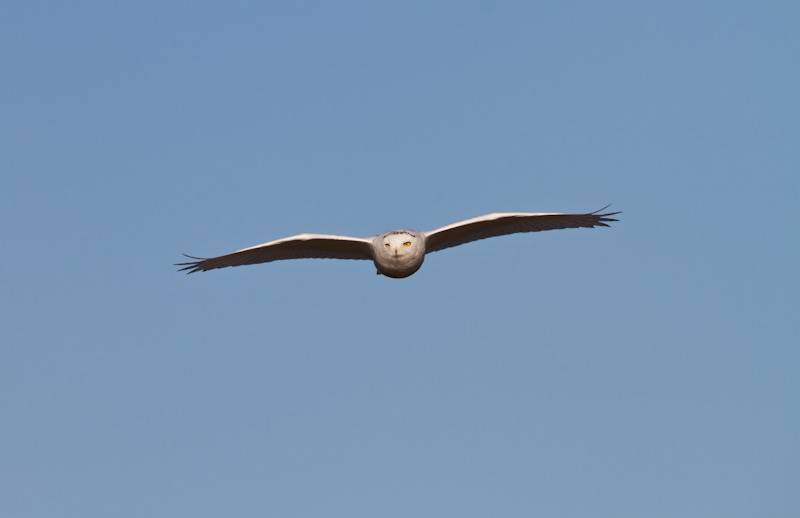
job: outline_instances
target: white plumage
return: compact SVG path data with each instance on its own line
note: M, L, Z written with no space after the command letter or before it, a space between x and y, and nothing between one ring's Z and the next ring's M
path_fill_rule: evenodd
M197 261L177 264L190 273L228 267L270 262L278 260L306 258L324 258L372 260L377 268L377 273L395 278L408 277L420 268L426 254L482 239L516 233L544 231L553 229L607 227L606 222L618 221L610 217L620 212L600 213L603 209L594 212L582 214L540 213L493 213L457 222L431 231L395 230L367 238L320 234L301 234L269 242L213 258L188 257Z

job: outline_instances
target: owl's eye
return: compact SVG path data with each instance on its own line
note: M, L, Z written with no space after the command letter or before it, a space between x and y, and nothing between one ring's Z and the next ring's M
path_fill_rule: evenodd
M411 242L409 241L406 242L405 243L404 241L403 246L407 246L406 247L411 245Z
M390 244L386 243L385 246L387 248L391 247L390 246Z

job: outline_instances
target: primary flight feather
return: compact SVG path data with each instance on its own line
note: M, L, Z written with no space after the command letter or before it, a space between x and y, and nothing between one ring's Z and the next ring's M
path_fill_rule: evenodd
M270 262L278 260L309 258L359 259L373 261L379 274L394 278L408 277L420 268L426 254L482 239L516 233L544 231L553 229L607 227L606 222L619 221L611 217L620 212L602 213L603 209L594 212L582 214L540 213L493 213L465 220L429 231L395 230L367 238L320 234L301 234L269 242L213 258L186 256L196 261L177 264L190 273L228 267Z

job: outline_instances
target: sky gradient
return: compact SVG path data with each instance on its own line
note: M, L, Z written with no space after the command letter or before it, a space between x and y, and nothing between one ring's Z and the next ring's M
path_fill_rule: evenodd
M799 219L793 208L800 198L800 4L793 2L192 2L10 2L0 5L0 211L4 261L0 281L0 514L11 517L210 516L442 517L796 517L800 511ZM301 260L183 275L175 272L182 253L210 257L302 232L371 236L395 228L426 230L490 212L589 212L610 204L622 213L612 228L565 230L490 239L431 254L418 273L401 281L378 276L366 261Z

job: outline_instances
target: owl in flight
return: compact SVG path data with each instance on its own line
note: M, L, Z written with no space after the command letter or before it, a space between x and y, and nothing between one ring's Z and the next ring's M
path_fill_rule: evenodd
M195 261L177 264L190 273L228 267L270 262L278 260L306 258L324 258L372 260L379 275L395 278L409 277L420 268L426 254L485 238L517 233L544 231L553 229L607 227L606 222L619 221L610 217L620 212L601 213L605 208L594 212L581 214L541 213L493 213L461 221L429 231L393 230L368 238L320 234L301 234L269 242L213 258L200 258L186 255Z

